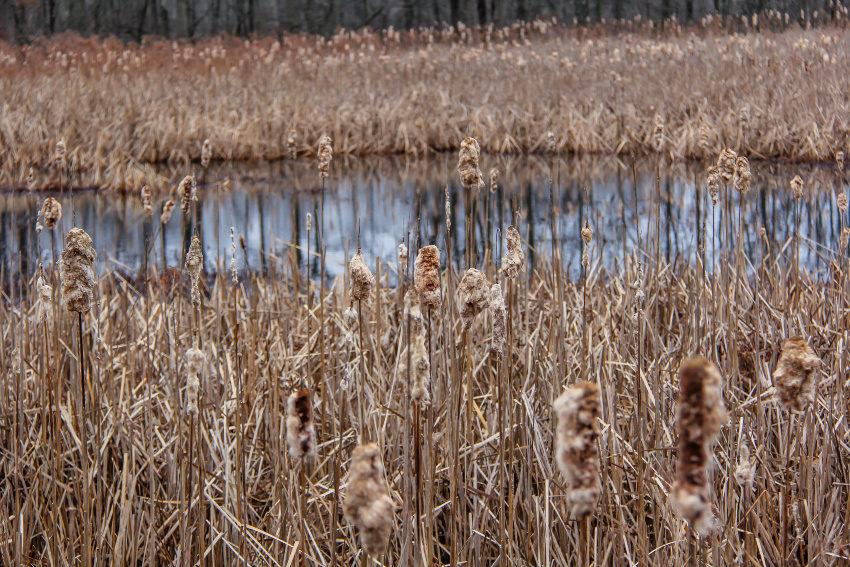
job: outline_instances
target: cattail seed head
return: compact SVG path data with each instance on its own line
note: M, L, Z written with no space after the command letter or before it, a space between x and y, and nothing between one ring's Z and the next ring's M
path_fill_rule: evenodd
M411 337L419 335L424 333L424 319L421 309L420 294L415 288L407 291L404 297L403 324L406 328L410 324L409 334Z
M38 298L37 319L46 321L48 316L52 311L52 287L44 281L42 274L39 274L36 284Z
M204 371L206 363L206 357L202 350L197 347L197 339L194 347L187 350L185 357L187 368L187 377L186 410L189 415L198 416L198 406L200 387L201 381L204 375Z
M586 220L586 224L581 230L581 236L583 241L585 245L589 245L591 243L593 235L593 230L589 224L589 221Z
M743 156L741 156L736 159L736 164L734 178L734 186L736 190L742 193L746 193L749 189L751 184L752 178L750 167L747 158Z
M568 483L567 501L573 518L581 519L591 514L596 507L601 491L600 468L596 441L599 435L600 395L599 387L594 383L582 381L567 390L556 399L553 408L557 420L555 444L555 457L558 468Z
M191 295L193 304L200 305L199 280L204 261L200 239L196 234L191 239L191 245L186 257L185 264L185 268L191 279Z
M162 224L166 224L169 222L174 210L175 206L175 202L170 198L164 205L161 215L161 220Z
M557 143L556 138L553 132L549 131L547 134L547 140L548 148L549 152L554 153L557 151Z
M748 490L752 490L755 478L756 460L750 456L749 448L746 443L742 443L740 447L739 456L739 462L734 473L736 480L741 487Z
M423 407L431 404L430 388L431 384L430 375L430 363L423 333L417 333L411 336L412 346L409 353L406 347L400 354L397 369L397 379L407 387L409 378L409 391L411 403L417 404ZM410 371L408 376L408 357L410 364Z
M287 146L290 158L290 159L295 160L297 157L297 142L296 144L297 137L297 133L295 129L290 129L288 133L287 142Z
M440 280L440 251L435 245L430 245L420 249L414 263L414 284L420 296L421 303L423 307L436 310L440 308L442 302Z
M50 230L53 230L61 219L62 215L62 207L59 201L52 197L45 198L41 212L45 227Z
M407 247L404 243L400 243L398 247L398 256L399 272L406 270L408 264L409 258L409 251Z
M710 449L719 434L721 427L729 421L722 397L721 388L722 379L715 365L704 357L696 356L687 360L681 367L677 413L677 423L679 442L677 478L672 490L672 502L679 512L703 538L710 535L717 527L710 497L707 465Z
M240 247L243 251L243 252L247 252L247 244L245 239L244 234L239 234L238 239Z
M717 168L720 175L727 183L729 181L733 178L735 171L737 157L737 153L729 148L725 148L720 155L717 162Z
M499 170L496 168L492 168L490 171L490 192L493 193L497 192L498 186Z
M783 343L780 358L773 376L778 399L786 410L794 412L802 412L814 401L818 370L823 363L801 337L797 336L788 339Z
M710 196L714 205L718 204L718 195L720 190L722 177L717 166L711 166L708 168L707 179Z
M93 288L96 282L94 272L93 263L97 255L94 249L91 245L92 241L88 234L80 228L73 228L68 233L65 240L65 248L62 253L59 265L62 288L62 296L67 310L71 312L86 313L90 310L93 299Z
M209 167L212 156L212 152L211 143L209 139L205 139L203 143L201 155L201 164L204 169Z
M495 284L490 288L488 296L489 308L491 313L493 326L492 333L491 351L495 352L500 359L503 356L506 344L507 332L507 315L505 302L500 284Z
M372 287L375 283L375 279L367 265L361 252L358 251L350 262L349 268L351 283L350 295L354 299L360 301L369 299Z
M287 400L286 436L290 458L311 466L317 455L316 446L316 433L312 415L312 409L310 392L307 388L292 393Z
M347 327L352 328L357 321L357 310L352 307L349 307L343 310L343 320Z
M230 227L231 251L231 255L230 266L232 277L232 281L234 285L238 283L238 276L236 266L236 248L234 236L235 236L235 231L233 226Z
M388 494L380 452L377 445L372 442L356 447L352 455L349 481L343 506L343 510L347 521L355 525L360 532L361 545L366 552L374 557L379 557L386 552L393 527L394 506Z
M196 190L196 183L194 175L188 175L183 178L178 186L177 192L181 201L181 209L184 213L188 213L191 204L193 200L196 200L195 194Z
M146 185L141 188L141 195L144 212L145 216L152 217L153 212L152 199L152 192L149 186Z
M31 166L28 171L26 178L26 183L27 189L31 191L35 189L35 176L34 167Z
M318 153L320 178L327 178L329 174L329 165L333 157L332 141L329 136L325 135L319 140Z
M797 175L790 181L790 185L795 199L800 199L803 194L803 182L802 178L798 175Z
M447 234L451 233L451 206L450 195L448 186L446 186L445 191L445 214L446 220Z
M463 323L463 331L470 328L476 315L482 311L489 304L489 292L490 286L484 273L474 268L470 268L466 272L459 285L456 292L456 300Z
M847 197L845 193L839 193L837 199L837 207L841 214L845 214L847 210Z
M460 175L463 187L468 190L479 190L484 184L479 166L480 146L475 138L469 137L461 141L457 170Z
M848 241L850 241L850 228L844 227L841 234L840 241L841 246L843 250L846 250L848 245Z
M520 236L517 230L513 226L509 226L505 233L507 244L507 251L502 260L501 271L510 279L515 279L524 266L525 255L522 249Z
M312 229L312 217L311 213L307 213L306 218L306 229L309 233Z

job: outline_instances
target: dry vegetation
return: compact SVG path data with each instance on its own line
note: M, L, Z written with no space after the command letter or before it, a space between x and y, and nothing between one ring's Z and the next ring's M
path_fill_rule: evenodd
M667 263L661 256L660 187L650 190L643 215L649 225L622 268L602 270L605 245L589 222L582 231L584 275L576 282L565 276L557 249L537 250L534 270L525 257L530 236L506 229L510 242L501 261L486 238L464 252L462 273L453 268L451 231L421 244L414 233L400 236L399 258L364 258L352 250L351 278L308 280L296 246L269 256L268 272L204 271L195 237L181 278L151 259L146 285L135 285L114 271L90 279L91 241L76 231L60 272L47 265L43 278L11 282L0 308L3 450L0 460L0 553L5 565L32 562L97 564L306 565L587 565L784 564L844 565L850 556L850 452L848 448L846 250L816 250L833 268L814 277L799 266L800 241L761 245L747 256L741 246L747 205L744 160L734 162L729 178L715 178L721 222L702 236L724 244L708 269L703 248L688 262ZM464 209L481 219L450 219L470 235L497 216L478 186L480 175L476 144L464 142ZM679 371L694 352L706 356L690 374L688 392L679 392ZM492 204L509 218L530 213L507 200ZM417 251L428 243L444 252L440 269L431 250L416 263ZM846 199L837 199L840 233L846 226ZM324 257L314 252L307 257L324 274ZM235 237L229 257L246 253ZM554 407L565 386L576 387ZM321 215L310 229L324 231Z
M666 126L666 151L675 157L715 156L726 145L751 157L829 161L838 147L848 150L850 43L842 22L810 31L779 23L776 16L764 15L756 33L748 22L735 34L722 33L712 21L685 30L673 22L658 30L650 24L625 23L616 35L603 27L575 30L540 22L501 29L428 29L411 32L341 32L333 37L288 36L250 41L221 38L194 43L153 41L140 45L65 37L19 47L3 45L0 54L0 187L56 187L67 184L138 190L144 183L158 189L178 181L165 179L150 165L169 162L187 170L201 160L203 140L211 139L214 160L283 158L295 150L302 156L313 153L320 136L329 133L339 154L424 153L453 149L466 134L477 136L485 152L545 152L547 131L554 131L558 150L620 154L652 150L656 115ZM57 144L66 143L65 163L57 161Z

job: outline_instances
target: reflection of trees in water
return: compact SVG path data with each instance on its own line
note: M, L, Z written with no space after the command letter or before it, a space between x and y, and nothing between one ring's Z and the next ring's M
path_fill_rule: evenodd
M638 226L644 239L660 236L662 255L669 260L693 261L704 244L707 261L720 261L722 202L712 205L703 183L705 164L693 163L663 164L661 172L661 231L651 224L654 194L654 165L648 160L637 161L638 203L635 199L631 161L611 157L585 156L559 159L555 207L561 257L572 278L580 275L580 229L587 216L599 237L594 244L607 269L619 267L635 245ZM325 198L325 238L328 276L340 275L356 242L359 220L363 253L371 263L376 256L394 264L397 245L409 230L415 245L417 227L423 243L445 248L445 186L450 187L453 257L459 269L464 261L466 202L456 176L454 156L445 154L417 160L402 157L334 160ZM197 230L203 238L207 270L229 263L231 222L247 241L250 268L268 270L270 261L284 262L292 243L297 243L296 259L303 268L307 244L306 213L312 213L315 228L320 217L321 193L314 162L305 160L213 169L207 187L200 188L196 218L186 223L186 238ZM750 259L759 257L759 227L764 227L774 252L794 234L793 201L787 180L800 172L807 190L801 208L801 261L811 269L821 268L839 239L835 193L842 186L831 167L800 168L772 163L754 163L754 187L745 197L743 244ZM496 260L503 254L499 239L516 212L519 232L526 238L530 263L549 261L550 157L486 156L482 156L482 171L498 166L502 177L487 214L487 189L479 193L474 222L479 264L487 249ZM110 265L127 270L140 268L144 252L144 218L139 197L82 191L73 198L79 224L91 234L99 254L98 270ZM39 246L35 234L36 215L46 194L17 193L0 196L0 254L7 269L33 274ZM181 267L180 246L184 241L182 212L178 208L164 231L167 264ZM72 223L68 195L63 196L64 213L57 235L57 249ZM161 265L159 226L156 215L152 241L158 252L150 260ZM215 179L231 178L233 190L227 194L211 188ZM46 230L41 237L43 259L50 260L50 239ZM730 193L734 224L738 222L739 194ZM319 230L311 231L311 254L320 250ZM313 256L311 275L318 277L322 268ZM246 261L237 245L237 264L244 270ZM160 195L154 203L158 212L169 195ZM734 229L728 246L734 250L738 231Z

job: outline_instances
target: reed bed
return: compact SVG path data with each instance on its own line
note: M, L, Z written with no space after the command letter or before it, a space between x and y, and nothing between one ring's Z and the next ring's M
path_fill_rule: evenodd
M0 186L10 188L98 187L136 191L146 184L154 190L172 189L187 172L221 160L297 159L314 156L319 137L329 134L339 155L398 154L420 155L456 149L464 136L476 136L484 153L589 152L619 155L658 151L656 128L663 125L663 153L679 158L715 156L726 146L752 158L780 158L807 162L831 161L836 151L850 152L847 122L846 76L850 75L850 46L841 11L835 24L807 30L765 17L757 27L740 25L738 33L727 33L711 22L684 29L677 24L628 23L612 33L603 27L574 29L541 21L497 29L443 28L398 32L342 31L330 38L297 35L250 40L220 38L190 42L146 41L140 44L65 36L22 46L0 45ZM178 176L163 175L157 164L178 165Z
M68 259L84 247L83 283L60 281L74 265L49 262L29 280L4 273L7 291L0 302L0 417L3 421L0 466L0 555L4 564L295 565L723 565L843 565L850 557L846 247L828 251L808 241L771 244L742 221L731 182L719 188L720 224L701 229L702 239L755 232L760 245L745 252L740 238L726 242L708 264L702 246L691 259L669 261L657 253L659 190L645 195L644 231L619 267L603 269L606 238L590 215L583 228L583 271L576 281L562 270L560 252L533 247L531 237L505 225L508 243L487 243L478 227L531 214L510 198L486 207L476 158L473 182L464 191L466 219L446 216L470 234L474 249L453 260L452 231L427 235L411 224L395 258L367 258L352 246L350 272L327 282L323 246L309 254L291 243L266 254L266 269L227 270L234 256L248 254L244 239L233 237L229 259L199 259L201 235L192 235L182 275L158 262L155 248L137 279L112 271L92 275L88 235L70 232ZM810 274L798 261L800 245L825 258L831 268ZM835 195L809 195L832 207ZM709 207L709 191L701 182L698 195Z

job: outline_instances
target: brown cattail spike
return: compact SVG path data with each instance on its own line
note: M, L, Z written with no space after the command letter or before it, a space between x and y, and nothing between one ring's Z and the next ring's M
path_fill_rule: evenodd
M414 263L414 284L420 295L420 300L423 307L430 309L438 310L442 302L440 280L440 251L436 246L430 245L420 249Z
M417 404L423 407L431 404L430 387L431 383L430 376L430 364L424 334L418 333L411 335L412 347L409 353L406 347L400 354L396 378L407 387L408 381L408 358L410 363L410 371L409 375L410 385L410 398L412 403Z
M601 491L600 467L596 441L599 434L600 394L599 387L594 383L583 381L577 383L558 397L553 407L557 421L555 447L557 466L568 483L567 501L573 517L579 519L585 518L595 510Z
M790 181L790 185L795 199L800 199L803 194L803 182L802 178L798 175L797 175Z
M743 156L737 157L734 176L734 186L736 190L742 193L746 193L749 189L751 184L752 178L750 167L747 158Z
M44 222L44 226L48 229L53 230L61 219L62 215L62 207L58 200L52 197L48 197L44 202L41 211L42 217Z
M714 205L718 204L718 196L722 182L722 178L718 166L709 166L707 174L707 179L710 196Z
M398 247L398 254L399 274L406 271L408 265L409 257L409 251L407 247L404 243L400 243Z
M847 210L847 197L845 193L839 193L837 199L837 205L838 209L841 214L845 214Z
M585 246L583 251L581 264L586 270L590 264L589 246L592 240L593 234L593 230L589 224L589 221L586 220L586 224L581 230L581 236Z
M520 236L517 230L513 226L509 226L505 233L507 244L507 251L502 260L501 271L510 279L516 278L520 270L523 269L525 256L522 249Z
M800 412L805 411L806 407L814 402L817 378L817 370L821 367L822 362L807 344L803 338L798 336L787 339L782 346L782 351L776 369L773 374L774 383L779 401L786 410Z
M188 349L186 353L187 375L187 381L186 406L188 415L198 416L198 404L201 381L204 375L204 370L206 362L206 356L196 345L192 348Z
M737 153L728 148L725 148L720 155L717 162L717 168L720 175L726 182L730 181L733 178L735 171L737 157Z
M507 333L507 316L505 303L501 286L500 284L495 284L489 289L488 300L493 324L492 335L491 350L496 353L498 357L502 357L505 349Z
M332 142L331 138L325 135L319 140L318 153L320 178L324 179L328 177L329 173L329 165L333 157Z
M492 168L490 171L490 192L493 193L497 192L498 186L499 170L496 168Z
M367 443L356 448L352 454L350 476L343 505L343 509L346 519L358 528L363 549L372 556L377 558L386 552L393 526L394 505L389 497L384 476L384 471L378 446L373 443Z
M97 255L94 249L91 245L92 241L88 234L80 228L72 228L67 235L65 248L62 253L59 265L62 288L62 296L67 310L71 312L86 313L90 310L93 299L93 288L96 282L94 274L93 263Z
M721 377L715 365L705 358L697 356L686 361L681 367L677 416L679 444L677 479L672 490L672 501L679 512L692 526L699 535L705 537L711 534L717 526L710 498L707 468L710 448L719 434L721 428L728 420L721 392Z
M460 175L463 187L468 190L478 190L484 186L481 172L479 168L480 146L475 138L469 137L461 142L457 169Z
M351 285L350 294L352 298L359 301L368 300L372 287L375 283L375 279L367 265L361 252L358 251L352 259L349 266Z
M36 285L38 297L37 319L46 321L48 316L52 311L52 287L45 282L41 273L40 273L37 279Z
M177 191L181 201L181 209L184 213L188 213L191 204L195 197L196 183L193 175L188 175L182 179L178 187Z
M316 445L316 433L312 415L312 409L310 392L307 388L292 393L287 400L286 436L290 458L310 466L317 456Z
M201 164L204 169L208 168L210 164L212 156L212 150L211 143L209 139L205 139L203 143L201 155Z
M153 212L152 199L152 192L149 186L146 185L141 188L141 197L145 216L152 217Z
M403 325L410 325L409 331L411 338L424 333L423 316L421 310L420 295L416 289L409 289L405 294L404 298Z
M192 238L191 245L186 257L185 268L191 279L191 295L193 304L200 305L199 279L204 260L200 240L196 234Z
M170 198L165 204L162 211L161 216L161 220L162 224L166 224L170 221L175 205L174 201Z
M463 322L463 331L470 328L476 315L482 311L489 304L489 292L490 286L484 273L476 269L472 268L467 270L458 287L456 294L456 300Z

